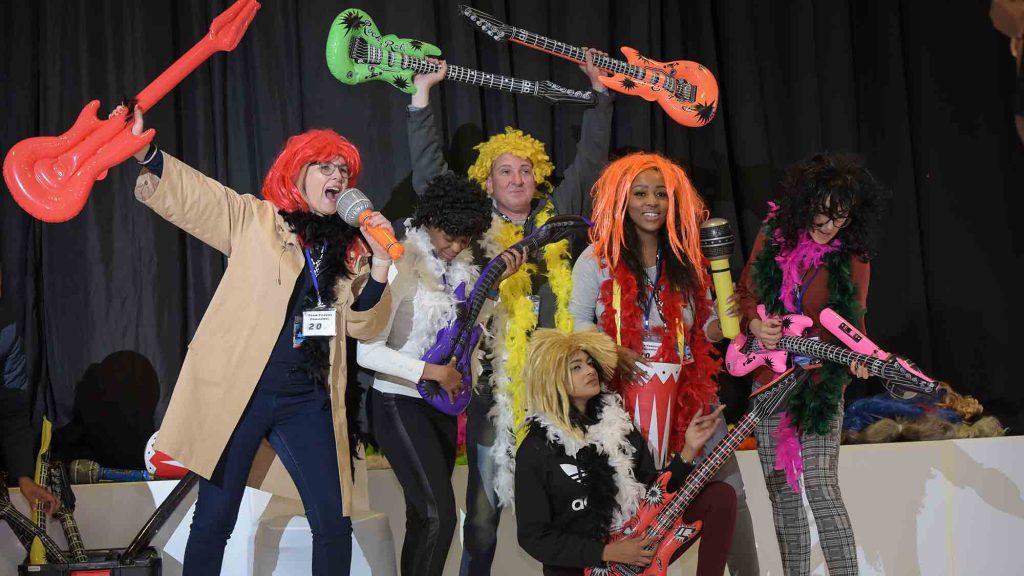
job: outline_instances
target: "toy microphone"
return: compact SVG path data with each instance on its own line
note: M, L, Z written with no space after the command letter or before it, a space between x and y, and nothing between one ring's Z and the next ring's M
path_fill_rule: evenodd
M373 212L372 202L357 188L348 188L340 196L336 202L337 215L352 227L360 227ZM400 259L404 253L404 247L397 240L389 230L372 226L367 229L372 237L386 249L390 257L394 260Z
M735 238L730 224L727 220L720 218L712 218L701 224L700 231L701 250L710 263L711 274L714 284L721 328L725 338L732 339L739 333L739 318L726 315L726 301L733 293L733 286L729 262L733 249Z

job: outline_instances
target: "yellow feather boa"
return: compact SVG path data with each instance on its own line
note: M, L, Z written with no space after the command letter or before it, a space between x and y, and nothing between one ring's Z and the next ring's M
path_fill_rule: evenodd
M538 317L534 310L531 275L537 273L538 267L533 263L526 263L514 274L502 281L499 287L500 300L496 312L497 329L493 339L493 373L495 404L490 413L497 432L493 456L499 469L496 490L503 505L509 504L512 492L512 469L515 450L529 431L524 425L525 411L523 374L529 337L538 326ZM545 246L543 255L547 279L556 300L555 327L572 334L574 321L569 309L572 283L571 256L568 239ZM523 227L496 217L482 242L490 258L524 238ZM540 227L556 214L553 204L549 201L536 218L536 227Z

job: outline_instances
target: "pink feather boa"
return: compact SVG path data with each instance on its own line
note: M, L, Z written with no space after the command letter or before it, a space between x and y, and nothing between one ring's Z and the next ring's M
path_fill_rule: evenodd
M821 266L825 255L838 250L841 246L841 241L836 238L824 246L813 240L807 230L800 230L799 239L795 247L791 248L781 248L775 259L783 275L779 296L788 312L793 313L798 313L796 301L796 288L800 284L802 274L809 269ZM769 219L775 216L779 207L774 202L769 202ZM775 241L779 246L783 246L781 231L777 228L775 232Z
M803 468L799 431L794 427L788 412L782 412L776 431L771 433L776 445L774 469L784 471L789 485L795 493L800 493L800 484Z

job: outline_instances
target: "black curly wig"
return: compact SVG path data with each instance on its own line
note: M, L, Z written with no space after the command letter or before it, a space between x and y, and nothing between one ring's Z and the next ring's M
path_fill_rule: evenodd
M782 184L783 191L776 223L783 239L783 247L794 247L798 241L800 231L811 228L816 214L823 214L831 218L848 218L848 224L839 230L837 237L842 242L843 250L867 262L875 255L871 245L873 227L879 218L889 194L876 180L857 157L841 153L818 153L788 168Z
M429 181L426 191L420 198L411 222L412 227L429 226L440 230L452 238L462 237L477 238L491 226L492 202L480 186L465 177L449 171L436 176Z

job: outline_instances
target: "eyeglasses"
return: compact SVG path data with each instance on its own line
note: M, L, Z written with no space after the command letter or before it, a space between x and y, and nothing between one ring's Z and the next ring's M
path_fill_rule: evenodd
M346 165L329 162L321 162L316 164L321 174L328 177L332 176L337 171L339 172L342 178L349 178L349 172Z
M830 222L836 229L841 229L849 225L851 221L850 216L829 218L821 223L817 222L818 217L825 217L825 214L819 214L815 216L815 220L813 223L813 228L820 230L825 228Z

